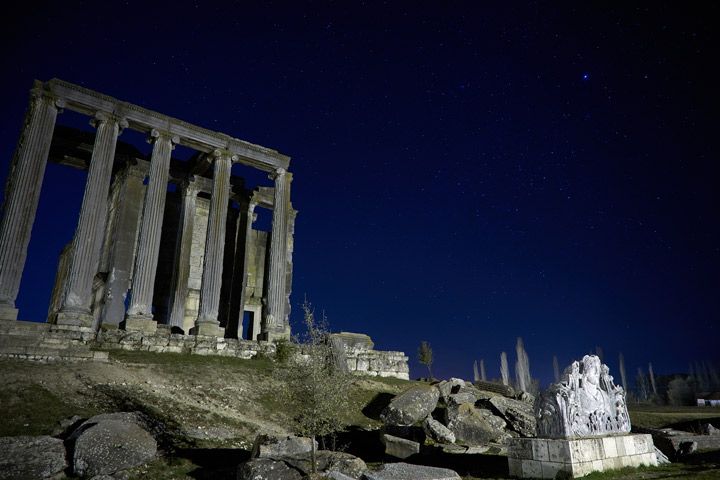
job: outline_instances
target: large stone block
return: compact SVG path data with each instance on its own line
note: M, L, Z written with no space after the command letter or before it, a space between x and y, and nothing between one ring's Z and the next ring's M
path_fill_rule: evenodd
M381 414L381 418L386 424L393 425L412 425L424 419L435 409L439 396L439 390L433 386L429 385L417 385L402 393L394 398Z
M16 437L0 437L0 479L32 479L53 478L61 473L66 466L66 453L62 440L47 436L20 436Z
M511 475L520 478L556 478L559 472L564 472L574 478L582 477L591 473L644 465L653 466L657 465L657 459L651 435L621 435L623 436L573 439L516 438L511 440L508 451L508 464Z
M448 469L401 463L390 463L382 466L379 470L365 473L362 478L364 480L403 480L407 479L418 480L461 480L461 478L455 471Z
M411 440L394 436L393 435L383 434L381 439L383 444L385 447L385 454L396 458L405 459L420 452L420 444Z

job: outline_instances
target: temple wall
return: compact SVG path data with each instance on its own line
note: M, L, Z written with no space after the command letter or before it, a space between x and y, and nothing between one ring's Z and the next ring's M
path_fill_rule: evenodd
M409 376L408 357L402 352L369 350L362 348L346 348L345 352L348 368L351 372L362 373L370 376L393 377L408 380Z
M101 332L96 343L97 347L104 349L119 349L135 351L144 351L162 353L181 353L203 355L212 355L234 357L245 359L251 358L259 354L272 355L275 351L275 345L271 343L250 341L209 336L202 336L175 334L168 334L159 330L157 334L144 334L140 332L129 332L121 330L107 330Z

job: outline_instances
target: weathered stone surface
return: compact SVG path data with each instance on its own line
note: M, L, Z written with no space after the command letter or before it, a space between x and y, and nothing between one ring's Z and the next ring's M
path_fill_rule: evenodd
M467 403L454 407L448 408L448 419L447 426L454 433L457 443L468 445L481 445L491 442L503 443L511 438L505 430L506 422L501 418L496 416L489 410L482 408L476 408L471 404Z
M327 473L327 478L333 480L357 480L357 479L344 474L338 471L332 471Z
M595 437L576 439L517 438L511 441L507 452L509 472L512 477L523 478L574 478L583 477L595 471L608 471L625 467L654 466L658 464L653 443L650 434Z
M102 474L112 474L119 471L144 464L155 456L157 449L157 444L154 438L134 421L128 420L104 419L93 424L92 419L79 427L80 434L71 436L75 438L73 460L73 469L75 474L81 476L90 476Z
M679 445L677 452L677 456L681 457L689 455L697 451L698 447L698 443L695 441L682 441Z
M440 393L440 398L446 401L448 397L452 392L454 388L464 386L466 382L464 380L457 378L452 378L446 381L444 380L435 385L438 389Z
M52 477L62 472L66 465L65 449L62 440L47 436L18 436L16 437L0 437L0 479L29 480L42 479Z
M393 436L404 438L422 444L424 443L427 436L422 426L403 426L387 425L383 428L383 432Z
M290 435L279 436L273 435L261 434L256 437L252 449L251 458L266 458L271 457L275 458L306 453L311 451L313 442L314 442L317 449L317 441L304 437L298 437Z
M532 405L535 403L535 396L534 396L528 392L524 391L520 391L515 397L516 399Z
M423 427L426 434L435 441L439 443L455 443L455 436L453 432L441 423L429 416L423 423Z
M256 458L242 464L238 467L237 480L302 480L302 474L296 470L290 467L282 461L268 458Z
M405 463L390 463L382 466L379 470L371 472L366 472L361 479L368 480L460 480L461 478L455 471L448 469L409 464Z
M385 434L381 438L382 442L385 447L385 454L398 458L403 459L419 453L420 449L420 444L410 440L391 435Z
M367 470L367 466L363 460L348 453L324 450L316 451L316 457L317 471L322 472L337 471L353 478L358 478ZM308 476L311 472L311 453L304 454L285 457L282 459L290 466Z
M708 423L702 425L702 433L706 435L720 435L720 429L715 428L712 424Z
M428 416L436 407L439 397L439 391L436 387L429 385L419 385L413 387L394 398L381 414L381 418L386 424L393 425L412 425Z
M534 437L536 434L536 420L534 414L532 405L520 400L515 400L500 396L496 396L487 401L495 411L507 422L514 431L525 437Z
M475 381L474 384L480 390L494 393L502 395L508 397L515 397L515 391L511 386L500 383L484 381Z

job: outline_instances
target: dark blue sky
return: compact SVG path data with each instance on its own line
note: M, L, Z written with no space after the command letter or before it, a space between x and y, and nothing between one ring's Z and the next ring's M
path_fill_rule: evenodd
M237 3L175 2L172 7L111 0L107 2L27 2L6 17L0 40L2 71L0 146L3 186L33 79L59 78L278 150L292 157L293 202L298 211L295 250L294 305L305 295L326 312L333 329L369 333L380 349L403 350L412 357L413 376L421 375L415 353L420 340L429 340L435 350L435 374L471 377L473 359L485 358L490 376L498 376L499 352L512 352L517 335L524 337L533 375L549 380L554 352L562 365L600 345L616 375L617 352L624 352L629 372L650 361L660 374L686 369L689 360L719 360L720 261L718 216L717 77L717 6L649 3L615 8L582 2L480 5L476 2L289 2ZM50 165L18 303L22 319L44 319L59 251L72 237L82 193L84 173ZM67 112L59 117L60 124L85 125L79 116ZM120 139L141 145L140 134L127 132Z

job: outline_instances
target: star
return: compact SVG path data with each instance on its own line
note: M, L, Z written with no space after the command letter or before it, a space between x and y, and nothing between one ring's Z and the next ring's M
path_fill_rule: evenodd
M590 74L587 72L586 72L582 74L582 80L584 81L588 81L590 78Z

